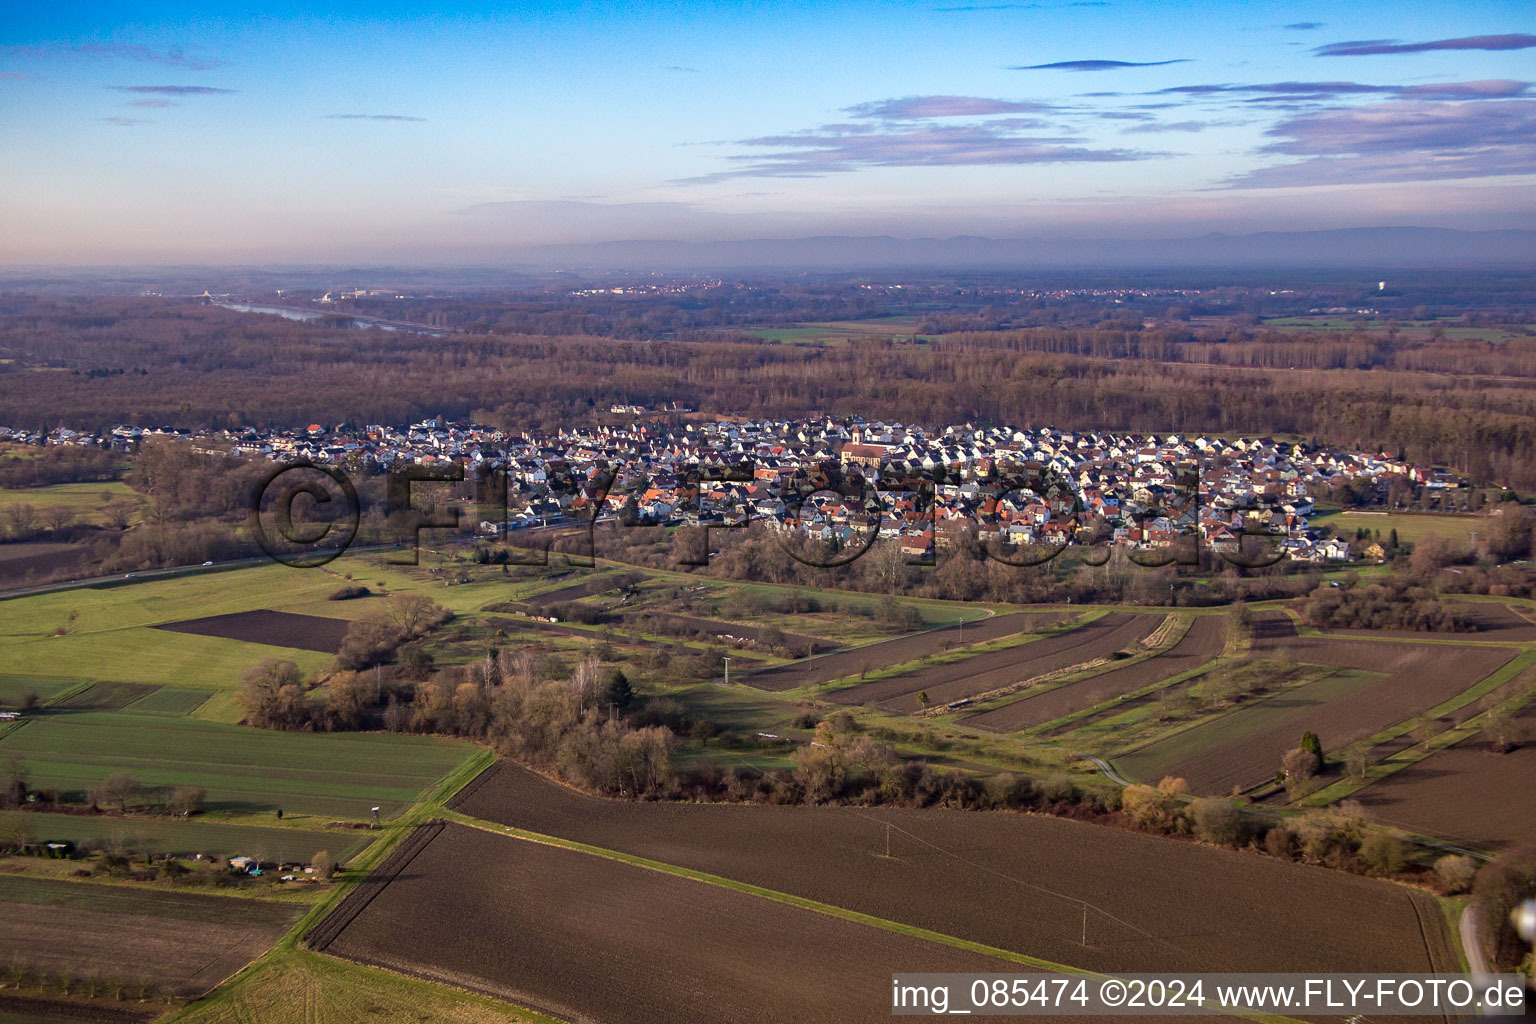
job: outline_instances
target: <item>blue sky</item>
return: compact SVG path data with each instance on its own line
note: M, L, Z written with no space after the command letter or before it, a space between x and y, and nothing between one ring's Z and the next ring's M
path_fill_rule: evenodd
M16 5L0 27L0 150L5 156L1 262L441 260L494 258L530 244L640 238L718 239L843 234L1136 237L1394 224L1480 228L1536 225L1536 17L1528 3L1173 3L932 0L928 3L705 4L517 4L494 11L448 4L225 7L219 14L180 4Z

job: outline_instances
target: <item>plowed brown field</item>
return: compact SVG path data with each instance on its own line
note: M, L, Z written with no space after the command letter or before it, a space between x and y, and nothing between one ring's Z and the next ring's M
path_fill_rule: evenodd
M854 676L862 670L875 670L916 660L926 655L941 652L952 642L973 644L1044 629L1072 617L1066 612L1051 611L1001 614L960 626L950 626L907 635L803 661L739 675L740 681L756 688L778 692Z
M1441 916L1431 899L1406 888L1322 869L1051 817L937 810L822 808L615 802L581 795L507 762L475 782L454 803L465 814L711 873L1060 963L1103 970L1305 971L1425 971L1454 964ZM485 873L472 859L461 862L453 878ZM1088 946L1080 946L1084 913L1080 901L1089 901ZM884 856L889 825L891 857Z
M1485 741L1478 736L1436 753L1357 792L1354 796L1380 821L1459 842L1488 847L1536 844L1536 816L1530 812L1536 790L1536 707L1528 706L1517 718L1532 740L1503 755L1488 752Z
M160 624L152 628L175 632L216 637L289 648L335 654L352 623L348 620L263 609Z
M181 994L201 994L266 951L298 916L302 908L263 901L28 878L0 878L0 947L10 959L50 973L144 981Z
M1284 613L1268 612L1256 616L1254 652L1257 656L1286 656L1303 663L1384 674L1384 678L1342 688L1331 677L1256 701L1117 759L1117 763L1144 780L1170 775L1183 777L1195 793L1227 793L1235 786L1250 787L1274 776L1284 752L1296 746L1304 730L1318 733L1325 751L1335 751L1393 725L1404 722L1464 691L1509 661L1516 652L1507 648L1300 636Z
M857 685L828 694L827 699L840 703L859 705L873 703L886 710L902 713L916 712L921 706L917 693L925 691L932 705L944 704L997 689L1038 676L1108 656L1148 635L1161 620L1162 616L1119 612L1112 612L1075 629L1018 646Z
M965 725L1003 732L1022 730L1092 706L1115 696L1131 692L1192 670L1214 659L1223 649L1226 618L1219 616L1202 616L1195 619L1186 633L1173 647L1146 661L1106 672L1015 701L996 709L965 719Z
M623 863L451 824L429 842L326 946L327 951L350 959L483 991L567 1020L621 1024L674 1024L681 1021L781 1022L803 1020L889 1022L892 972L918 971L1028 973L1014 963Z

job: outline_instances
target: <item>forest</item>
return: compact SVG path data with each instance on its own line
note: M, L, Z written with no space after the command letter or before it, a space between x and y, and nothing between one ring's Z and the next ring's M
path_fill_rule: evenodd
M607 337L493 333L438 336L311 325L194 303L145 298L33 299L14 295L0 299L10 315L0 319L0 424L36 429L60 426L98 432L121 422L187 428L403 423L435 414L518 430L593 422L615 401L651 405L675 400L709 414L758 416L859 415L942 425L969 421L1146 432L1284 434L1352 448L1393 451L1414 462L1443 465L1479 481L1536 490L1536 345L1347 331L1286 333L1231 321L1177 326L1048 327L941 335L920 343L877 338L820 347L728 337L705 341L629 341Z

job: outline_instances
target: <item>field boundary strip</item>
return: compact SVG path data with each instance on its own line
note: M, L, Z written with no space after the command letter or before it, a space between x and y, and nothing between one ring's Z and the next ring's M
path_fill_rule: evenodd
M322 952L358 917L377 896L404 871L415 858L447 825L442 819L434 819L424 824L415 826L411 834L392 851L389 856L349 893L342 900L333 911L312 928L304 937L304 942L312 949Z
M931 942L1049 971L1105 979L1113 976L1060 963L818 901L773 889L606 848L514 827L496 824L450 810L447 815L449 821L501 837L559 848L735 891L800 909ZM1303 1024L1295 1019L1277 1015L1227 1011L1228 1015L1269 1024Z

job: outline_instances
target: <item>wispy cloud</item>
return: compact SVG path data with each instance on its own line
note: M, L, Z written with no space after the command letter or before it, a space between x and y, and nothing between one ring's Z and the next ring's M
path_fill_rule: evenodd
M168 66L193 71L205 71L224 66L226 62L207 58L195 58L178 49L160 50L138 45L118 44L83 44L72 46L12 46L0 48L8 54L37 59L53 59L73 57L84 57L105 60L124 60Z
M767 152L750 152L727 157L736 166L724 171L682 180L682 183L706 183L745 177L816 177L878 167L914 167L1084 163L1131 161L1157 155L1129 150L1092 148L1076 144L1083 140L1069 137L1042 137L1020 133L1033 124L1020 118L964 125L906 124L896 126L861 124L831 124L801 132L739 140L737 145Z
M1448 101L1397 101L1345 109L1305 113L1280 122L1265 133L1277 140L1264 148L1267 153L1308 157L1298 163L1261 168L1228 182L1228 187L1263 188L1389 182L1426 181L1536 173L1536 100L1505 100L1492 102Z
M166 99L140 99L131 101L127 105L142 108L166 108L178 106L177 102Z
M352 120L362 120L392 122L426 122L426 118L415 116L395 114L338 113L325 115L327 119Z
M699 73L700 69L694 67L677 65L663 66L663 70L676 73L687 73L692 74Z
M844 108L843 112L853 117L889 120L912 120L964 116L981 116L1011 113L1030 113L1050 111L1058 109L1050 105L1036 102L979 97L944 95L911 96L868 102Z
M235 94L238 90L201 86L169 85L139 85L137 86L121 86L111 87L118 91L139 94L170 96L187 96Z
M1446 50L1473 50L1496 51L1515 50L1536 47L1536 34L1499 34L1463 37L1415 43L1403 43L1398 40L1387 39L1346 41L1324 45L1312 51L1318 56L1354 56L1416 53Z
M1324 27L1324 23L1307 21L1302 21L1281 26L1286 30L1299 31L1309 31L1318 29Z
M1530 91L1532 83L1517 80L1493 79L1486 80L1415 85L1381 85L1342 81L1318 82L1286 82L1251 84L1201 84L1171 87L1155 91L1152 95L1173 95L1204 96L1228 94L1249 95L1254 103L1302 100L1322 100L1354 95L1386 95L1417 99L1500 99L1524 96Z
M32 77L23 73L4 71L0 73L0 80L23 80Z
M1168 122L1140 124L1123 129L1122 134L1142 134L1172 132L1183 132L1187 133L1200 132L1211 126L1211 122L1195 121L1183 121L1181 122Z
M1078 72L1090 72L1142 67L1153 67L1186 62L1190 59L1177 59L1149 62L1132 62L1102 59L1089 59L1056 62L1026 66L1010 66L1008 70L1060 70Z
M122 116L109 116L99 119L103 122L123 127L133 127L153 123L148 120Z
M1111 6L1107 0L1075 0L1075 2L1056 4L1034 3L1004 3L961 5L933 8L936 13L962 13L1019 10L1057 10L1077 8L1094 8Z

